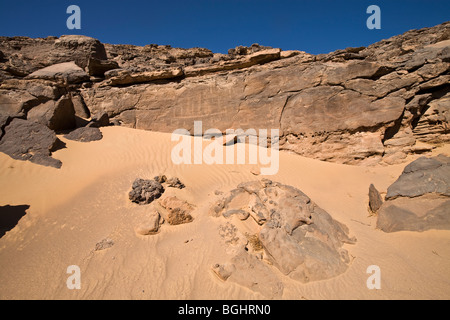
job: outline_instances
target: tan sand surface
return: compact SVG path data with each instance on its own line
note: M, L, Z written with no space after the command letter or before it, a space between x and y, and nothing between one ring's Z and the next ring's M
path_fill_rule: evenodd
M27 213L14 228L0 239L0 299L264 299L262 295L234 283L221 281L211 270L211 266L228 255L227 246L219 234L219 227L228 220L209 216L209 208L217 198L216 190L226 193L242 182L264 178L251 173L256 165L174 165L171 160L171 151L176 142L171 142L171 135L118 127L101 128L104 137L101 141L86 143L70 141L60 137L67 147L54 153L54 157L63 161L62 169L56 169L14 160L0 152L0 205L30 205ZM319 161L280 151L280 168L278 173L268 179L297 187L333 217L349 227L350 235L357 238L356 244L344 246L353 258L346 272L332 279L302 284L277 272L285 287L282 299L450 299L450 231L434 230L423 232L400 232L388 234L376 229L376 218L368 215L368 189L371 182L382 192L397 179L406 164L370 167L349 166ZM174 195L195 205L192 223L174 226L164 223L157 235L137 236L133 229L153 208L154 204L143 206L131 203L128 197L132 182L137 178L150 179L159 174L178 177L186 186L183 190L168 188L162 197ZM69 290L66 285L67 269L71 265L78 265L81 270L81 290ZM369 290L365 283L370 275L365 272L369 265L378 265L381 270L381 290ZM104 239L112 239L115 243L110 249L94 251L96 244ZM432 152L450 155L450 146L443 146Z

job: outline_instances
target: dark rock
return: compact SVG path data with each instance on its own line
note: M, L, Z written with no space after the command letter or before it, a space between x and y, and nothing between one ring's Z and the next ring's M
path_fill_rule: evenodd
M94 127L98 128L100 127L109 126L110 122L109 121L109 117L107 113L105 112L103 113L102 113L95 115L92 119L87 125L89 127Z
M19 160L27 160L41 165L61 168L62 162L51 157L51 152L59 141L54 132L44 125L21 119L13 119L9 125L5 129L5 133L0 142L0 152L7 154L14 159Z
M168 187L178 188L179 189L183 189L185 186L177 177L173 177L168 179L167 180Z
M75 117L76 116L83 119L89 119L90 117L90 112L85 103L84 102L83 98L79 95L73 95L71 99L72 99L72 103L74 108L75 113Z
M422 157L407 165L401 175L387 190L386 200L393 199L397 197L415 197L430 193L438 193L446 196L450 196L450 158L440 154L439 156L431 158Z
M422 157L414 161L406 166L401 175L388 189L386 200L378 211L377 227L385 232L408 231L422 231L432 229L450 229L450 158L443 155L430 158Z
M69 97L64 96L57 101L50 100L33 108L28 112L27 117L28 120L40 123L55 131L67 130L75 128L76 124L75 117L75 111L73 106L72 101Z
M380 194L373 184L371 184L369 188L369 209L371 213L376 214L379 209L383 203L383 201Z
M132 189L129 194L129 198L132 202L140 204L148 204L157 199L161 196L164 191L163 186L159 182L152 180L137 179L133 182Z
M67 139L82 142L88 142L102 140L103 136L101 132L98 128L84 127L76 129L63 137Z
M159 183L163 183L167 181L167 177L164 175L158 175L160 176L155 176L154 179L156 181Z
M82 68L86 68L88 64L90 59L95 58L93 59L106 60L107 58L106 50L104 46L99 40L85 36L79 35L63 35L58 39L54 41L54 47L59 54L59 59L63 59L72 58L72 62L73 61Z
M88 74L92 76L101 77L103 77L105 72L115 69L119 68L119 64L115 61L109 60L102 60L94 58L90 58L88 62L87 69Z

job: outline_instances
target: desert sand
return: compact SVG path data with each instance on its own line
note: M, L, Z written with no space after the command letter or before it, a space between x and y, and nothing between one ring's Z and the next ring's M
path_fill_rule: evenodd
M229 221L222 217L212 217L209 213L210 207L218 198L215 191L226 193L242 182L263 179L262 175L253 175L255 165L194 165L174 165L171 160L171 150L176 143L171 141L171 134L137 130L123 127L103 127L103 140L86 143L71 141L58 136L67 145L52 156L62 161L63 167L59 169L37 165L27 161L15 160L0 152L0 206L29 205L28 209L17 225L0 239L0 299L266 299L263 295L231 282L222 282L210 268L229 254L228 248L219 234L219 227ZM316 160L280 151L280 167L277 175L265 177L298 188L334 218L348 227L350 236L356 237L357 243L344 245L351 258L347 271L331 279L303 284L277 272L284 286L282 299L450 299L450 230L433 230L421 232L406 231L386 233L376 229L376 218L368 214L368 189L372 182L384 196L388 186L398 178L406 164L419 156L410 156L401 164L368 167L344 165ZM187 186L183 189L168 188L161 198L175 195L195 205L194 222L174 226L164 223L158 234L145 236L136 235L134 229L151 209L153 204L141 206L130 201L127 195L135 178L151 179L160 174L177 177ZM366 271L369 265L379 265L381 272L381 290L369 290L365 284L369 275ZM81 270L81 290L69 290L66 285L69 265L78 265ZM95 251L96 244L104 239L111 239L115 244L107 250ZM449 145L435 148L432 153L450 155Z

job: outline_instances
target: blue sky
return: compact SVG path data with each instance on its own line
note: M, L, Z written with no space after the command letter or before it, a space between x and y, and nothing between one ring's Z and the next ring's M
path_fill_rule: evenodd
M450 0L444 0L321 0L225 0L170 0L166 1L106 0L44 0L40 1L28 0L0 0L0 36L14 36L45 37L50 35L59 36L65 34L82 34L96 38L105 43L145 45L153 43L160 44L169 44L175 47L204 47L216 52L226 53L228 49L240 45L249 46L254 43L290 50L295 49L315 54L328 52L352 46L365 46L412 29L434 26L450 19ZM72 4L78 5L81 9L81 30L68 30L65 22L69 16L66 12L67 7ZM368 30L365 22L369 16L366 12L367 7L373 4L381 7L381 30Z

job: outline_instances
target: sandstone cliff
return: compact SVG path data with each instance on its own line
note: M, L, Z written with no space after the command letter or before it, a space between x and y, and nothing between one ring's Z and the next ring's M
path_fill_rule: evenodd
M449 142L450 96L450 21L434 27L410 31L366 47L344 49L327 54L313 55L300 51L287 51L256 45L232 49L226 54L218 54L202 48L183 49L157 45L138 46L101 44L98 40L83 36L63 36L59 38L32 39L23 37L0 37L0 138L14 139L7 132L12 119L19 118L45 126L53 130L66 130L85 125L93 118L98 119L106 113L112 123L140 129L168 132L181 128L192 131L194 121L203 120L203 129L217 128L223 132L229 128L280 129L280 148L316 159L351 164L399 163L410 153L423 153L429 151L433 144ZM430 146L416 145L417 141L428 142ZM22 158L27 159L27 150L23 150Z

